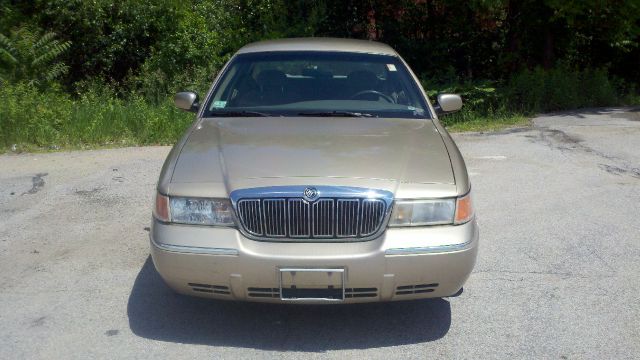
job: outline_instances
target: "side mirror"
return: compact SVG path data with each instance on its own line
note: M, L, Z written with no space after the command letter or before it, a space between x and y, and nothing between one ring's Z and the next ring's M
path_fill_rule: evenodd
M444 114L459 111L462 107L462 100L460 96L455 94L439 94L437 97L437 103L435 107L437 113Z
M175 95L174 100L176 107L183 110L193 112L197 112L199 107L198 103L199 99L198 95L194 92L180 92Z

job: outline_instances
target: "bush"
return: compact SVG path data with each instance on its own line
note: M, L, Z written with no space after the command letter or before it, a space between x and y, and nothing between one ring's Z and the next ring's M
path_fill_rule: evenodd
M510 80L503 83L492 81L460 82L458 78L453 78L453 82L442 84L432 80L423 81L424 86L433 101L438 93L456 93L462 96L464 102L463 111L443 117L445 123L450 124L477 121L478 118L492 118L499 119L514 116L530 115L543 112L566 110L588 107L611 106L634 103L635 88L622 80L610 77L605 69L572 70L561 66L548 70L537 68L516 73Z
M61 142L61 129L65 121L70 118L72 104L68 96L60 91L52 89L44 97L33 84L21 83L14 85L0 84L0 133L0 137L5 147L15 143L23 143L41 146Z
M621 91L615 87L606 70L602 69L587 69L582 71L572 70L562 66L546 71L540 68L520 72L512 77L505 90L505 97L509 104L509 108L515 111L520 111L528 114L540 112L556 111L579 108L612 105L618 105L622 97Z

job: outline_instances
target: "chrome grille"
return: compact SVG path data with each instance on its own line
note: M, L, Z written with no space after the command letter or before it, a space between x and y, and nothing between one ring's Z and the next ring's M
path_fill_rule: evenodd
M361 236L369 236L375 233L378 229L380 220L384 217L385 210L385 206L384 202L378 201L374 201L367 199L362 201L362 213L360 227L360 232Z
M336 218L337 222L337 231L336 233L337 237L356 237L358 233L359 215L358 217L360 200L356 199L339 199L337 202L337 214Z
M289 236L293 238L302 238L309 237L310 231L310 204L302 199L288 199Z
M330 238L334 236L334 199L321 199L313 203L312 221L313 225L313 236L317 238Z
M285 207L286 201L285 199L266 199L262 201L263 205L264 221L265 235L268 237L282 237L286 236L286 211Z
M262 208L260 200L256 199L252 200L243 200L239 201L237 206L238 210L238 214L246 231L253 235L262 235L263 231Z
M255 199L239 199L236 206L241 225L247 233L257 238L274 239L332 239L351 238L355 239L369 237L377 233L383 225L387 211L387 204L381 199L341 198L322 198L309 202L301 198L259 198Z

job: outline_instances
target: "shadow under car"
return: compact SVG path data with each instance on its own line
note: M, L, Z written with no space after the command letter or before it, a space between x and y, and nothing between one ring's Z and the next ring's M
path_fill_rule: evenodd
M449 302L443 299L435 299L382 303L343 305L288 305L223 301L190 297L175 293L165 285L149 257L145 262L135 281L128 303L127 309L130 327L133 333L144 338L171 342L231 347L252 348L266 350L282 350L320 352L331 350L376 348L434 341L446 335L451 325L451 312Z

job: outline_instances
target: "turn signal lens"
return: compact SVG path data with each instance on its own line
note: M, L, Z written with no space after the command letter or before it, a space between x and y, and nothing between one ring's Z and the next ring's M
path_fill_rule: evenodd
M464 196L457 199L455 215L455 224L460 224L465 223L471 220L474 215L474 211L470 192Z
M164 222L169 222L170 218L169 217L169 198L157 192L155 199L155 205L153 213L153 216L157 219Z

